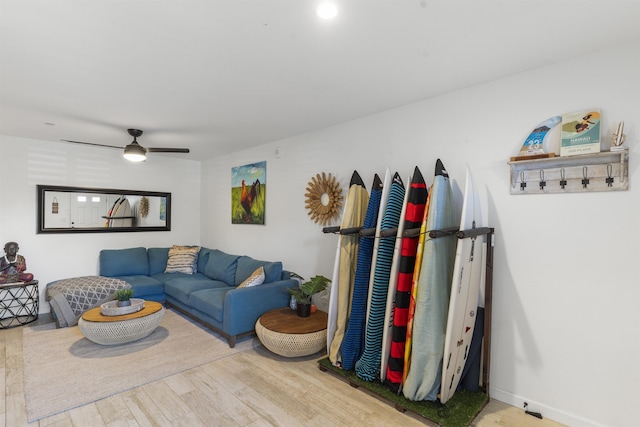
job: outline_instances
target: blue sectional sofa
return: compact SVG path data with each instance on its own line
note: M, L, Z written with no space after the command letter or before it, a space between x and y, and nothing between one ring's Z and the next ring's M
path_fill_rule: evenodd
M250 257L233 255L214 249L200 248L197 259L197 272L190 274L175 272L165 273L170 248L151 248L137 247L125 249L106 249L101 251L99 258L99 275L120 279L129 283L134 291L134 297L161 302L194 319L221 334L227 339L230 347L234 347L237 337L254 333L255 322L264 313L272 309L287 306L289 299L287 288L298 286L298 282L290 277L290 272L282 270L282 263L256 260ZM236 288L260 266L264 268L265 282L257 286Z

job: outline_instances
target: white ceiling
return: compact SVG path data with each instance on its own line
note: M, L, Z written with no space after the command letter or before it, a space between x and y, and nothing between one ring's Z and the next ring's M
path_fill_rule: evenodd
M132 141L125 129L138 128L145 132L138 142L147 147L189 147L192 153L181 157L201 160L292 136L577 56L626 41L640 39L640 1L499 0L337 0L340 15L333 21L322 21L314 14L315 0L0 0L0 134L47 140L60 145L60 138L123 146Z

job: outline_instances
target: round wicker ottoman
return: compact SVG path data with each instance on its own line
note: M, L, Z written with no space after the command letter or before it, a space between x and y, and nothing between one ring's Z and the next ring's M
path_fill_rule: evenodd
M78 325L83 335L88 339L95 343L103 345L114 345L128 343L145 337L151 334L159 325L165 314L165 310L162 304L150 301L147 301L144 308L138 312L120 316L103 316L100 312L99 307L87 311L78 321Z
M311 355L320 351L326 347L327 327L327 313L319 311L306 318L300 317L288 307L267 312L258 319L255 326L256 334L263 345L272 352L285 357L299 357Z

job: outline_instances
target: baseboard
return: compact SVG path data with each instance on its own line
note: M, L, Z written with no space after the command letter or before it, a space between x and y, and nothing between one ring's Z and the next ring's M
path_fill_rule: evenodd
M531 398L520 396L514 394L491 386L490 391L490 397L515 407L523 409L524 402L528 402L528 411L541 413L544 418L548 418L559 423L574 427L603 427L602 425L594 421L586 419L576 415L543 404Z

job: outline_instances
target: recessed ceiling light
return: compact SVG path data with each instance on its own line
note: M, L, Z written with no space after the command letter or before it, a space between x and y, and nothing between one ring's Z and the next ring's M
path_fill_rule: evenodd
M336 17L338 12L336 4L332 2L323 2L317 7L316 12L317 16L323 19L332 19Z

